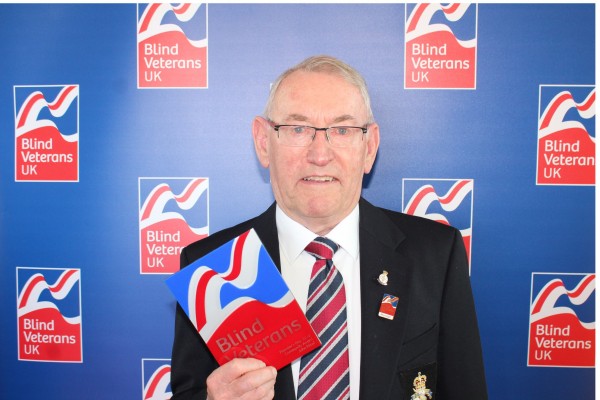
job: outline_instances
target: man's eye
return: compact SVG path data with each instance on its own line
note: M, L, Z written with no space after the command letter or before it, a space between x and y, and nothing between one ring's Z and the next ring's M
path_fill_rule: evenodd
M343 135L341 136L348 134L348 128L342 127L338 127L333 131L338 135Z
M293 133L296 134L303 134L305 131L306 130L305 127L301 126L294 126L292 130Z

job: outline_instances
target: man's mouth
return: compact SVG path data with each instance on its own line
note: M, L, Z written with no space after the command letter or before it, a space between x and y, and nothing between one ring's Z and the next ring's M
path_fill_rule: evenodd
M336 179L334 177L328 176L311 176L303 178L304 181L321 182L332 182Z

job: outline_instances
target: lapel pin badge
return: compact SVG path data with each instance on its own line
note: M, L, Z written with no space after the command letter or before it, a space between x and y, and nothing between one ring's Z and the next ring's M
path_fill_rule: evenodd
M383 318L393 320L395 314L399 299L397 296L392 295L388 294L384 294L381 302L379 311L378 315Z
M431 390L426 387L427 375L422 375L420 371L416 377L413 382L413 389L414 393L411 397L411 400L427 400L433 398L433 394Z
M388 282L388 272L385 270L384 269L377 279L378 283L384 286L387 286Z

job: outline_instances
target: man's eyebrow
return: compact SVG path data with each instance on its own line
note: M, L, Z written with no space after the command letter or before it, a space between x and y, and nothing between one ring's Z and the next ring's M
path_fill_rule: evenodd
M348 114L337 117L331 122L334 123L338 123L354 120L356 119L351 115L346 115Z
M288 121L306 122L309 120L307 116L300 114L289 114L285 120ZM356 120L353 116L348 114L344 114L344 115L339 116L332 120L331 124L335 124L343 122L352 121Z
M288 121L293 121L306 122L308 121L308 117L305 116L300 114L289 114L285 120Z

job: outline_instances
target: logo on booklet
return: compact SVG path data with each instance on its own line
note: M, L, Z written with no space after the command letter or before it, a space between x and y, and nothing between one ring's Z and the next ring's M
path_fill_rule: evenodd
M179 270L180 256L183 247L195 241L205 238L209 233L208 218L208 178L139 178L139 208L140 254L141 260L140 270L141 274L169 274Z
M250 230L230 241L184 268L165 281L177 300L196 328L219 364L223 364L234 358L255 357L279 369L318 346L320 342L254 230Z
M79 85L51 85L49 86L14 86L15 118L15 181L67 181L76 182L79 178Z
M538 146L537 163L537 185L595 185L595 87L587 85L575 86L541 85L539 96Z
M470 179L403 179L403 198L402 205L404 213L424 217L454 227L460 230L470 263L471 255L473 216L473 197L474 181Z
M138 58L138 88L206 88L208 84L208 66L207 62L208 44L208 25L207 4L195 3L184 3L174 6L168 3L155 3L151 4L138 4L138 24L137 28Z
M170 384L171 374L171 359L142 359L142 370L143 400L169 400L172 396Z
M405 89L474 89L476 85L477 16L477 4L459 3L444 4L436 3L406 4L405 39Z
M594 367L595 361L595 313L594 309L595 297L595 274L551 273L532 273L529 338L528 366L590 367Z
M54 269L17 267L17 303L18 325L18 359L31 361L82 362L82 338L81 315L80 269Z

